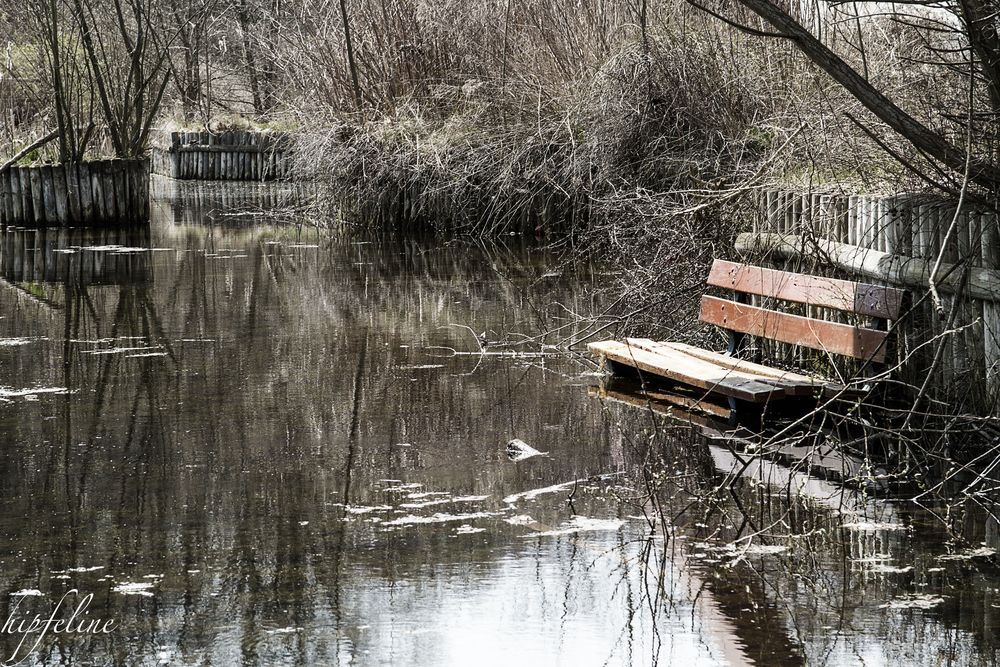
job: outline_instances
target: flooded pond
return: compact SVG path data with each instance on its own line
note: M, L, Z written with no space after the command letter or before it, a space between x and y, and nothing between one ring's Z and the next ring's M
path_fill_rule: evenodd
M997 662L1000 576L991 554L998 543L996 521L969 515L959 543L928 510L871 498L777 462L742 462L729 448L591 388L601 382L592 363L550 349L573 336L576 316L599 313L600 268L570 265L518 238L496 245L332 234L268 225L266 216L234 215L275 199L275 191L260 187L172 186L159 192L149 229L95 233L9 231L0 237L0 532L0 659L32 664L213 665L447 665L980 664ZM25 631L35 614L67 618L87 599L77 616L113 622L104 632ZM515 437L542 454L525 457L506 449Z

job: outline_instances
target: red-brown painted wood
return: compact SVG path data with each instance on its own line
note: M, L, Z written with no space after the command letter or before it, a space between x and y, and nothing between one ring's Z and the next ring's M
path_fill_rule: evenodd
M856 282L782 271L715 259L707 281L709 285L772 298L830 308L856 314L893 320L899 316L904 290Z
M709 296L702 296L700 317L702 321L727 329L765 338L865 360L880 362L885 361L887 332L809 318L751 306Z

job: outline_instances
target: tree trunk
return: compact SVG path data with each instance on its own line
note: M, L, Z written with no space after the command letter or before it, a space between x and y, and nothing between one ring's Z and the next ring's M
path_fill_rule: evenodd
M956 172L964 172L967 158L965 151L955 146L900 108L776 4L768 0L737 0L743 5L758 15L785 36L793 40L802 52L864 105L868 110L907 140L916 148ZM973 157L969 161L970 180L990 190L1000 190L1000 169L993 163ZM962 0L967 3L972 0Z

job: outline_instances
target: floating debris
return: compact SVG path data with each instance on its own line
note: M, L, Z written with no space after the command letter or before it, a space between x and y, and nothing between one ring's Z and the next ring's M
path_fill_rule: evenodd
M896 566L885 563L874 563L870 569L871 572L889 574L898 574L907 573L913 570L913 566Z
M10 594L12 596L28 597L29 596L42 596L44 595L40 590L36 589L24 589L17 591Z
M945 598L928 594L908 594L896 598L887 603L880 605L880 608L897 609L931 609L943 603Z
M418 499L437 496L448 496L451 494L449 492L441 491L429 491L425 492L420 492L410 493L406 495L407 498L412 499Z
M442 523L492 517L497 515L495 513L485 512L475 512L477 513L454 514L440 513L436 513L430 516L426 516L406 515L389 521L383 522L383 526L399 526L423 524Z
M11 338L0 338L0 347L10 347L27 345L34 341L39 339L35 338L19 337L13 337Z
M745 549L744 553L752 555L772 555L787 552L789 547L785 545L752 544Z
M504 498L503 501L508 504L512 504L522 500L531 500L541 495L556 493L570 488L578 484L590 481L587 479L579 479L550 486L510 495Z
M401 503L399 506L400 508L415 509L431 506L454 503L467 502L480 502L490 498L487 494L486 496L471 496L451 497L429 500L421 502ZM430 493L426 494L410 494L413 495L432 495Z
M625 521L617 519L597 519L578 516L563 524L559 528L547 531L542 531L525 537L530 538L538 536L554 536L571 534L583 532L617 531L624 525Z
M532 447L522 440L515 438L506 443L506 453L509 460L513 462L519 462L537 456L546 454Z
M945 561L953 561L970 560L978 558L988 558L996 555L998 551L989 547L984 546L974 549L970 549L960 553L943 555L938 557L938 560Z
M117 253L138 252L145 252L150 249L137 247L130 247L114 244L108 244L110 245L89 246L77 247L77 250L95 252L113 252Z
M68 394L73 392L65 387L39 387L28 389L23 389L17 390L0 386L0 398L9 398L33 396L39 394Z
M399 508L416 509L450 503L454 502L454 500L450 498L441 498L443 499L429 500L420 502L400 503Z
M474 527L468 524L464 524L455 529L455 533L460 535L465 534L473 534L478 533L485 532L486 528L480 528Z
M385 489L386 492L395 492L400 493L416 489L422 488L424 485L420 483L408 483L406 484L401 484L390 486Z
M138 595L152 597L153 595L150 589L154 588L156 584L153 582L124 582L112 587L112 592L116 592L125 595Z
M529 515L516 515L503 519L506 523L517 526L528 526L537 522Z
M378 512L389 511L393 509L393 507L388 505L368 506L349 506L345 506L345 512L352 514L366 514L374 512Z
M841 527L848 530L852 530L862 532L893 531L903 531L907 530L907 526L897 523L875 522L870 522L856 521L858 522L844 523Z
M155 347L119 347L84 351L85 354L100 355L105 355L130 353L150 353L154 352L158 353L162 353L163 351L162 347L157 346Z

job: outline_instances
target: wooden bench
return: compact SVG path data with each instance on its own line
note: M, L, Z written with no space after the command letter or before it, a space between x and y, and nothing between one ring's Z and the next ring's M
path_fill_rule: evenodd
M701 301L700 320L730 331L729 349L724 354L684 344L631 338L620 341L605 341L588 344L589 351L612 368L624 366L675 384L686 385L703 394L714 394L751 403L761 403L797 396L831 396L847 390L845 386L830 379L755 363L738 357L748 336L801 346L860 360L868 373L885 363L889 344L888 322L899 317L904 290L849 281L782 271L752 265L715 260L707 281L709 286L733 290L735 298L730 300L704 294ZM852 315L853 325L749 305L749 294L767 299L835 310Z

